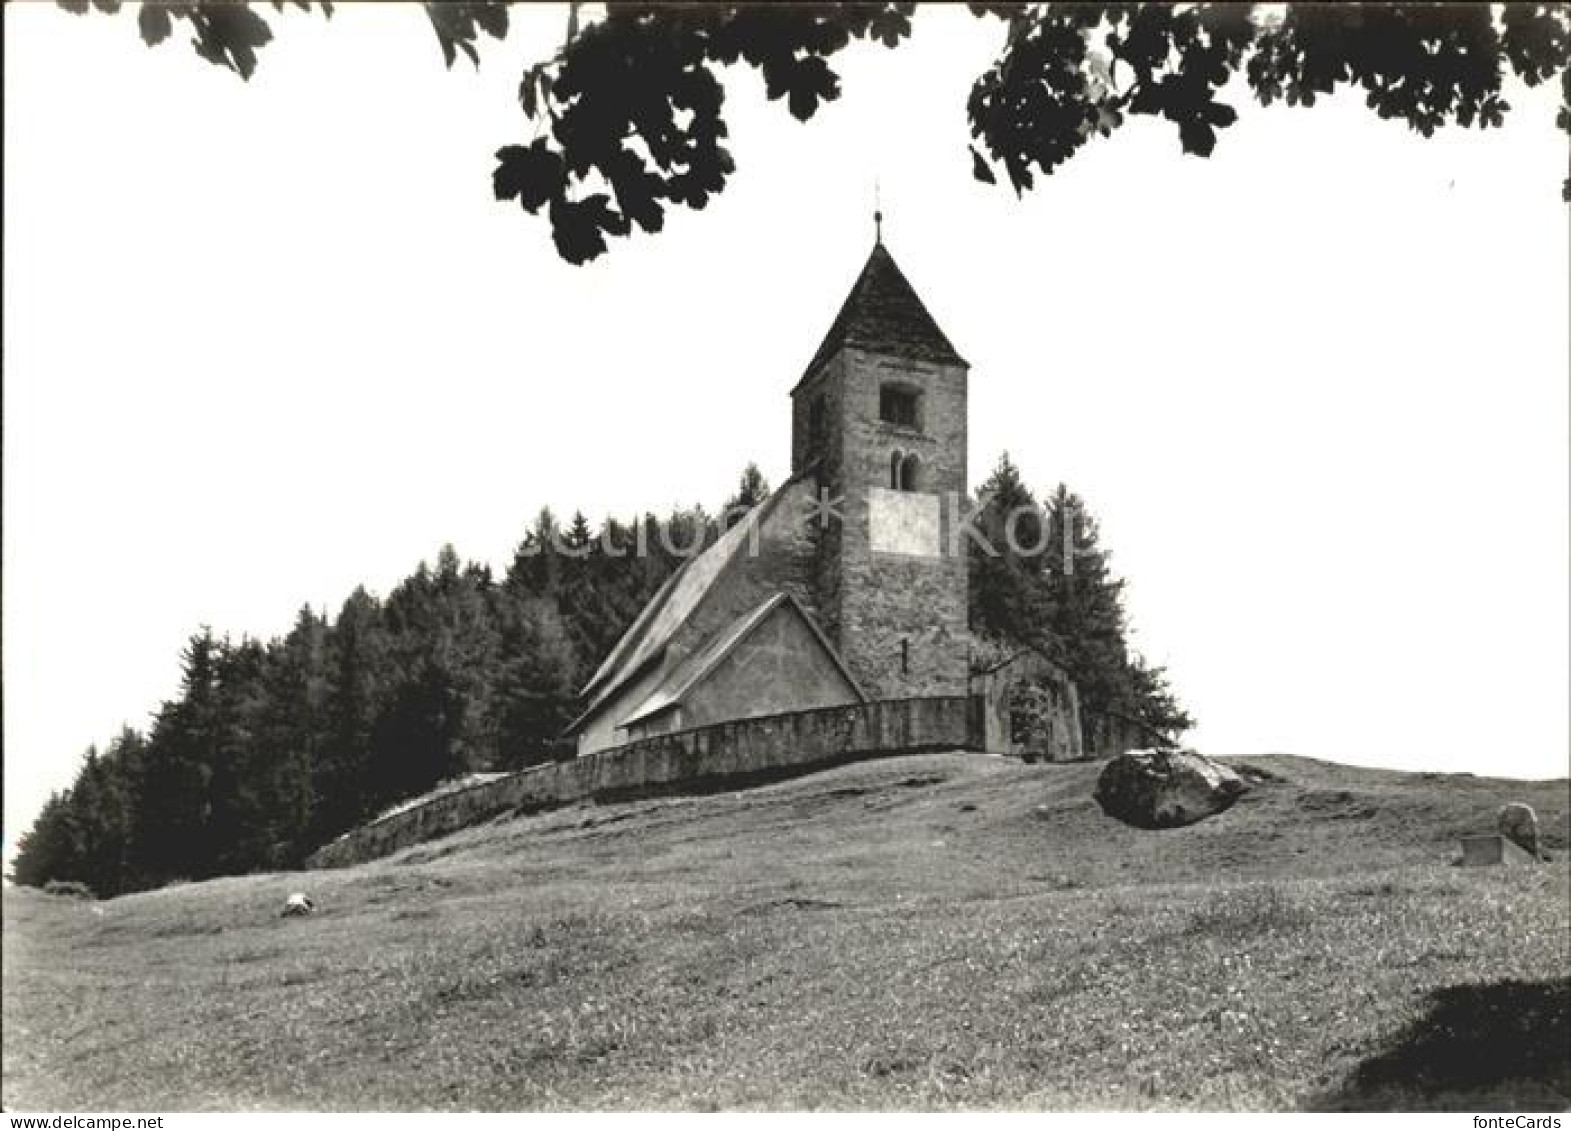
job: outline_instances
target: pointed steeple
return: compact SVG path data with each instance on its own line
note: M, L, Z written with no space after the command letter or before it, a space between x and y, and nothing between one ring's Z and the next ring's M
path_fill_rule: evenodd
M814 373L836 350L847 346L903 358L961 365L967 364L940 329L882 242L880 232L868 259L819 348L803 373L804 379Z

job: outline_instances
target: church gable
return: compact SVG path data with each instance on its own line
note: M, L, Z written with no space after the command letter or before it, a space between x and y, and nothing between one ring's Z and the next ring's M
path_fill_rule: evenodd
M633 713L619 723L630 739L674 729L683 729L735 719L863 702L865 697L827 640L796 600L780 592L737 620L671 670L667 678Z
M623 739L615 734L622 719L639 710L655 688L664 684L679 665L769 598L786 593L811 617L818 607L813 587L814 545L808 508L817 486L811 473L790 479L707 550L687 563L656 593L583 690L590 705L566 730L580 736L581 749L597 749Z
M646 665L652 657L665 649L690 621L715 588L722 576L739 557L759 555L765 523L795 485L789 482L746 515L704 552L685 562L657 592L580 692L599 703Z

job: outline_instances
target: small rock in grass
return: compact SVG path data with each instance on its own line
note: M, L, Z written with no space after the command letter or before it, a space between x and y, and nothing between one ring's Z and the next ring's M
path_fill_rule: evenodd
M1497 832L1537 859L1542 857L1538 819L1532 807L1523 803L1510 803L1500 809L1497 816Z

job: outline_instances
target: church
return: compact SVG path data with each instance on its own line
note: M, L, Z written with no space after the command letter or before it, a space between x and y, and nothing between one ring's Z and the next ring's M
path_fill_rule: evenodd
M732 720L893 699L967 695L970 689L966 546L956 530L966 499L968 365L930 314L880 238L792 392L791 477L699 556L689 559L660 589L582 689L587 708L567 729L582 756L656 735Z
M1069 676L1039 652L978 645L968 628L967 431L968 364L937 324L879 237L859 275L791 393L791 473L782 485L666 580L583 687L583 712L565 730L578 756L549 761L401 812L322 847L309 860L311 867L334 867L365 860L502 813L534 812L583 800L624 798L706 782L745 783L861 759L937 750L963 750L1063 762L1086 756L1077 690Z

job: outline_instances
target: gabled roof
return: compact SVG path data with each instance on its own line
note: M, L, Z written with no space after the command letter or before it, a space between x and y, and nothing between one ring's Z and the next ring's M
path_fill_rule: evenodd
M940 329L881 241L875 244L861 272L829 330L803 374L804 381L838 349L849 346L904 358L962 365L967 364Z
M737 557L779 501L797 481L799 475L784 483L771 497L752 509L703 553L686 561L659 589L580 693L591 701L580 717L568 726L566 733L572 733L620 688L658 658L677 631L686 623L731 561Z
M709 643L678 664L656 690L616 725L624 726L644 720L679 705L690 690L704 679L740 644L769 619L776 610L784 607L805 623L820 646L860 701L866 702L865 695L823 632L795 599L787 593L781 592L772 595L752 611L739 617L716 635Z

